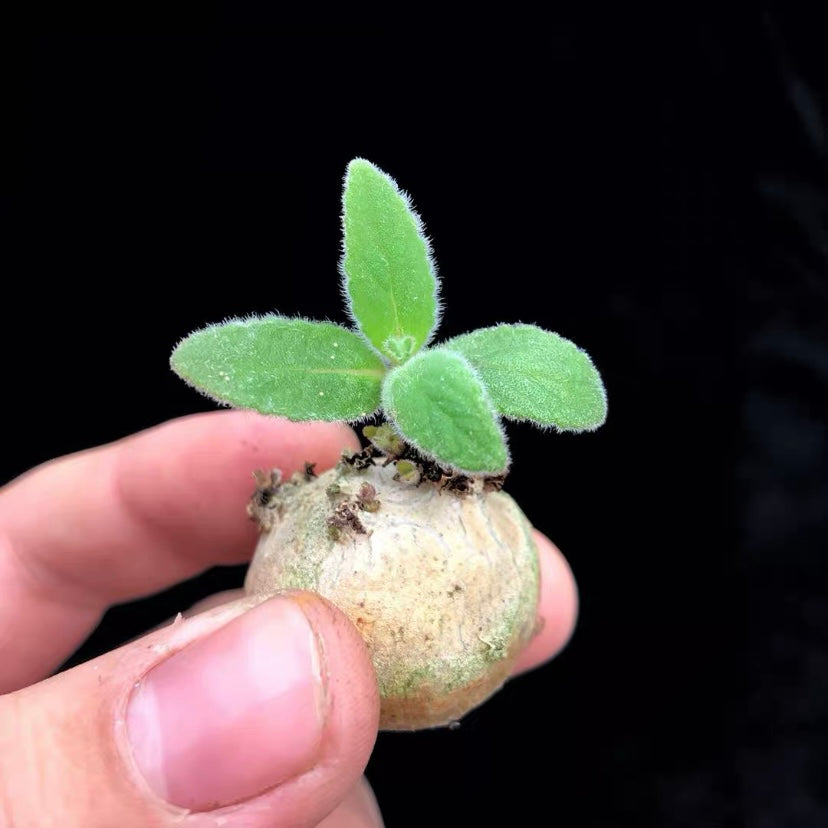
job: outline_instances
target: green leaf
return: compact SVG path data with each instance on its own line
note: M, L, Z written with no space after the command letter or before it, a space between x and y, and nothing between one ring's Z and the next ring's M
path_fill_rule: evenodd
M350 312L359 328L370 342L385 356L395 363L402 363L427 343L438 322L437 281L429 244L419 218L406 196L391 177L366 160L357 158L348 164L343 197L344 252L340 265Z
M388 374L382 388L382 405L386 414L403 437L423 454L455 469L472 474L503 472L508 465L509 456L497 416L481 383L465 359L456 353L441 348L424 351Z
M297 420L357 420L373 412L379 406L381 382L386 368L375 352L355 333L335 324L271 316L234 320L202 329L185 338L172 353L171 367L189 384L222 403Z
M571 431L591 430L601 425L606 420L607 407L605 391L599 374L588 355L568 340L532 325L501 325L474 331L449 340L444 345L464 355L479 374L497 411L505 416Z

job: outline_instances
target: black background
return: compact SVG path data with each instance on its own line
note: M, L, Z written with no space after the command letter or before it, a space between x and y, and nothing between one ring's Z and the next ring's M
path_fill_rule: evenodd
M394 29L290 30L277 27L170 36L43 34L19 48L20 131L1 208L7 235L2 343L6 438L0 468L5 481L39 462L211 406L168 372L167 355L181 335L223 317L271 311L344 321L337 283L341 175L349 158L364 155L388 171L411 193L430 233L443 282L443 337L500 321L529 321L559 332L588 350L605 378L610 406L608 423L593 435L554 436L517 424L508 428L515 465L507 488L570 559L582 596L575 639L555 662L513 682L453 731L381 735L368 771L389 826L486 823L585 826L818 826L828 824L828 699L825 404L828 379L825 120L828 91L819 25L766 7L739 20L674 18L552 25L535 40L493 31L406 37ZM219 569L155 597L111 610L72 664L117 645L215 590L241 584L242 568Z

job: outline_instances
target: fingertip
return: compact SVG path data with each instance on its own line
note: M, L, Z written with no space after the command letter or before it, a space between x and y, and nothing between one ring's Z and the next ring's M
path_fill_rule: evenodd
M364 642L348 620L324 600L308 592L284 592L270 597L208 636L193 643L157 664L133 686L127 716L132 756L151 791L172 805L194 811L212 811L226 806L268 801L291 820L311 813L320 819L356 785L367 763L376 735L379 709L376 680Z
M380 701L375 671L365 643L358 631L345 615L325 599L314 593L298 591L282 594L302 610L316 636L325 679L326 711L324 730L317 761L311 771L281 785L259 799L257 805L280 812L287 823L315 824L340 805L359 782L375 744L379 722ZM362 796L358 812L362 816L370 813Z
M363 778L340 804L336 809L318 824L316 828L383 828L384 824L375 796L368 782Z
M250 411L232 410L211 412L173 420L123 442L120 451L113 455L119 499L129 514L163 532L165 542L172 543L177 551L173 559L214 557L209 563L231 563L249 558L255 536L254 525L245 519L246 505L255 487L254 472L278 468L286 478L311 463L318 473L336 464L345 448L360 445L353 431L343 423L319 422L299 423Z
M540 593L538 617L538 632L523 652L516 665L515 672L519 673L536 667L560 653L571 639L576 624L579 604L577 585L570 566L556 545L540 532L534 530L540 565Z
M10 747L15 736L26 733L33 763L0 763L18 795L13 802L21 824L34 824L38 813L65 812L71 824L142 825L178 824L182 818L194 827L220 824L263 826L279 813L280 824L317 824L346 802L343 812L363 820L344 824L373 826L371 801L359 784L376 737L380 709L376 679L365 643L348 619L317 595L287 592L271 596L250 596L174 623L120 649L19 692L0 709L0 721L16 724L0 745ZM90 779L98 780L99 797L82 796Z
M326 599L313 592L296 591L289 594L307 616L313 629L317 632L328 683L327 690L329 696L328 747L338 762L343 762L343 754L351 764L365 768L376 738L380 712L379 692L373 663L364 640L357 629L344 613Z
M261 455L265 461L269 456L271 465L278 459L286 472L300 468L304 462L314 462L325 468L334 465L339 459L344 448L359 449L360 443L353 429L341 422L296 422L251 411L234 410L195 416L208 417L230 432L235 431L234 440L242 455Z

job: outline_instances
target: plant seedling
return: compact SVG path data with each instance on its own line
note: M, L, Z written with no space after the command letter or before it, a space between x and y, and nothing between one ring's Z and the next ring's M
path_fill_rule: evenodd
M432 344L441 311L434 259L419 217L392 177L359 157L348 164L343 195L344 252L340 264L342 289L353 327L272 315L231 320L204 328L185 338L172 353L171 366L187 383L221 403L297 420L360 421L383 415L385 422L362 429L369 445L318 478L310 466L287 482L275 471L257 474L257 488L247 509L263 530L245 585L252 593L299 587L319 592L343 609L363 634L375 662L382 701L381 726L388 729L411 729L451 723L492 694L507 677L514 660L533 634L538 596L538 564L529 524L515 502L501 488L511 460L500 419L524 420L560 431L594 430L606 420L606 398L601 379L588 355L567 339L533 325L496 325Z

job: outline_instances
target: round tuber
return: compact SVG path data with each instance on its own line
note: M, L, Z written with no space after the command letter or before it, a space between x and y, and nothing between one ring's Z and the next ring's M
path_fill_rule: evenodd
M347 614L363 635L375 665L381 698L381 729L408 730L451 724L493 694L509 676L514 661L534 633L539 592L539 561L528 521L511 497L476 478L461 492L426 481L419 485L401 480L395 465L370 465L358 471L345 462L317 477L309 473L279 486L278 476L258 488L249 508L263 530L245 582L246 591L256 594L294 588L318 592Z

